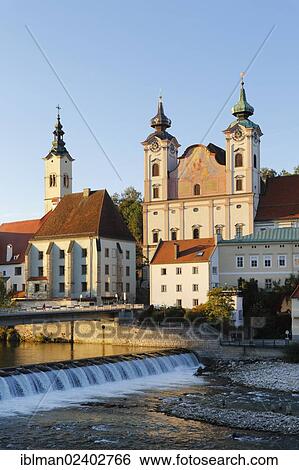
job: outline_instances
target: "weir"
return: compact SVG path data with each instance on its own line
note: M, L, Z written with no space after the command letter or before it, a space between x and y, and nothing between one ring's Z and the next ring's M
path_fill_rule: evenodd
M89 387L95 385L104 385L108 383L126 381L134 379L168 373L180 368L192 368L200 366L200 362L195 352L184 349L174 349L147 353L133 354L116 356L100 357L69 361L28 365L20 367L0 369L0 401L21 397L43 394L53 391L64 391L77 388Z

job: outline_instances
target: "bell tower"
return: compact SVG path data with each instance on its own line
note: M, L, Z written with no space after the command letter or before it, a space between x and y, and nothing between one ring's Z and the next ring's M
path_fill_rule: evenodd
M47 156L43 158L45 163L44 184L44 201L45 213L46 213L55 208L64 195L72 193L72 163L74 160L70 155L65 146L65 143L63 139L64 133L60 118L60 108L58 104L57 108L58 112L54 131L53 132L54 138L52 142L52 147Z
M177 197L177 167L178 149L180 145L175 137L166 130L171 127L171 120L165 115L163 106L162 97L159 97L157 114L151 120L151 126L154 130L142 144L144 148L144 197L143 212L144 230L143 250L145 258L150 261L153 254L160 239L168 240L170 235L170 229L168 226L169 213L168 215L168 201Z
M224 132L226 139L226 169L227 179L226 183L227 191L230 195L239 195L239 196L251 194L253 197L253 202L254 216L256 211L259 199L261 189L260 184L260 138L263 134L259 126L248 118L254 114L254 108L248 103L244 86L244 75L242 72L240 86L240 95L239 100L232 109L232 114L237 118L228 127Z

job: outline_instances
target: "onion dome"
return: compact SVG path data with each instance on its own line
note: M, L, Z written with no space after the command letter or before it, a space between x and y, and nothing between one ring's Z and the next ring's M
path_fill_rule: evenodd
M152 127L158 132L164 131L168 128L171 127L171 120L165 115L163 107L162 96L159 97L158 105L158 109L157 113L151 120L151 127Z
M254 108L247 102L245 89L244 88L243 74L242 74L240 90L240 97L238 102L232 109L232 113L238 120L242 120L246 119L254 113Z
M57 108L58 110L57 116L57 120L55 126L55 128L53 132L54 138L52 142L52 147L51 152L58 155L67 152L63 138L64 134L63 127L60 120L60 109L61 109L58 104Z

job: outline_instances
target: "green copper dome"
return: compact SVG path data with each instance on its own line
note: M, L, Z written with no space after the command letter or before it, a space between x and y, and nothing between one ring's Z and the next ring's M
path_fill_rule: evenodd
M232 109L232 114L237 117L238 120L241 120L248 119L249 116L253 115L254 111L254 108L247 102L246 95L244 87L244 82L242 79L241 83L240 92L240 97L238 102Z

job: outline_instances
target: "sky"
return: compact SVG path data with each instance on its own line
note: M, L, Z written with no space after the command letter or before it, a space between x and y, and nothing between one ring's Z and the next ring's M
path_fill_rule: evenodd
M39 217L43 215L43 157L49 153L56 116L56 107L59 102L67 149L75 160L73 164L73 192L81 191L86 187L97 189L106 188L111 195L131 185L143 191L143 150L141 143L151 131L149 121L156 113L158 95L162 89L165 112L172 121L171 134L176 136L181 145L181 151L195 143L225 145L223 131L232 120L231 107L238 99L238 90L227 100L239 79L240 72L247 69L257 51L261 49L249 68L245 81L248 102L256 109L252 118L262 128L261 166L290 170L299 163L299 153L297 149L299 98L298 85L299 5L296 0L231 1L171 0L42 0L1 1L0 34L1 71L0 76L0 129L1 135L0 164L0 222ZM54 68L56 77L27 30L26 24ZM204 136L224 105L223 109L208 135ZM100 145L117 170L118 176L105 156ZM98 141L98 145L83 120L82 115ZM274 30L262 48L261 46L273 26ZM64 90L57 77L64 83Z

